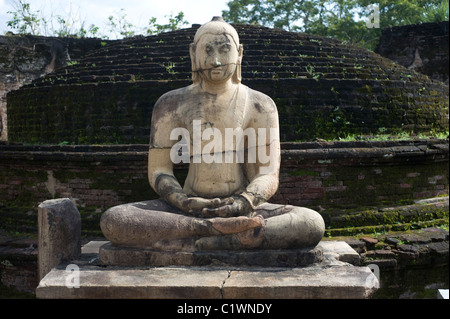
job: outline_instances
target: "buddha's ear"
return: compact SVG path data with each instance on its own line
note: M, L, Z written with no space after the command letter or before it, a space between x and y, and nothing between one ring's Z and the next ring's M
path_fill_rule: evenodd
M192 76L192 80L195 84L198 80L198 75L196 71L195 55L196 51L196 47L195 43L191 43L189 48L190 52L191 64Z
M238 61L240 65L242 63L243 53L243 45L241 44L239 45L238 54Z
M241 43L239 46L238 52L238 56L236 68L235 72L233 75L233 82L236 83L241 83L242 79L242 70L241 66L243 55L243 46Z

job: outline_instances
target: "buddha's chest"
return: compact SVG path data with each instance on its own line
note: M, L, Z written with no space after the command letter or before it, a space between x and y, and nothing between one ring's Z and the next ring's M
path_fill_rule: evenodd
M218 130L222 133L225 133L226 129L234 129L238 128L245 129L246 123L247 122L246 118L245 105L238 104L239 100L222 100L218 99L216 100L204 100L198 102L195 108L190 108L189 112L182 115L183 120L185 127L189 130L191 134L193 133L194 123L201 126L202 131L209 128L214 130Z

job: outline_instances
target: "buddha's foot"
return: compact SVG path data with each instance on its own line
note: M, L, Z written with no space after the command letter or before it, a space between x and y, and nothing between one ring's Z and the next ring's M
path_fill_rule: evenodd
M195 246L197 250L232 250L251 249L256 248L260 246L263 240L264 236L264 227L259 227L251 229L235 234L232 234L220 236L204 237L199 239L195 242Z
M245 231L250 230L257 228L264 228L265 224L265 220L261 215L257 215L257 216L249 218L244 216L224 218L219 217L215 218L209 219L211 226L221 234L225 235L228 234L234 234L241 233Z

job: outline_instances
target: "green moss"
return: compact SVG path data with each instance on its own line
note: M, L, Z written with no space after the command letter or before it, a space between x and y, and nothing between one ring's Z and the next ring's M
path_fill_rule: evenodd
M355 227L331 228L327 228L325 236L327 237L365 235L386 233L392 231L405 231L424 228L431 227L435 227L443 225L448 225L449 221L448 216L447 218L430 220L419 222L405 223L401 223L381 225L371 225Z

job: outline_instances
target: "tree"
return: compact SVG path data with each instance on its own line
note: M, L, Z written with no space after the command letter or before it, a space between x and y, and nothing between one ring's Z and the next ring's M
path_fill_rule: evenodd
M141 34L149 35L164 32L176 30L190 23L184 19L184 13L180 11L176 16L171 15L165 16L169 21L165 24L158 23L156 18L151 18L147 27L143 28L136 26L128 20L125 9L121 9L119 13L109 16L106 24L108 28L108 34L101 34L99 27L92 24L86 29L85 22L81 18L77 18L78 14L74 14L71 7L69 14L63 15L55 15L51 14L50 18L43 17L39 10L33 11L30 5L23 0L10 0L15 10L6 12L12 15L12 19L6 23L8 26L20 34L26 34L50 36L83 38L89 36L99 36L107 40L111 34L118 38L126 38Z
M448 20L448 0L347 0L312 0L308 1L286 0L230 0L228 4L229 9L222 12L224 19L231 23L238 23L257 24L269 27L281 28L290 31L297 31L332 37L371 49L375 47L381 32L380 28L367 28L366 20L370 15L372 9L368 6L377 3L379 8L380 26L382 28L393 26L426 22Z
M39 11L33 12L31 11L30 4L26 3L21 0L13 1L13 6L15 10L6 12L13 15L12 20L7 21L7 26L18 31L21 34L27 34L38 35L39 33L40 20L38 17Z
M125 13L125 9L121 8L118 18L116 18L112 15L108 17L109 32L113 33L116 37L125 37L123 38L133 37L136 33L136 28L132 23L127 20L127 14Z
M71 8L70 12L65 16L51 14L50 20L42 16L39 10L33 11L29 3L19 0L14 0L11 2L15 11L8 11L7 13L12 15L12 19L7 22L7 26L15 30L20 34L26 34L52 36L65 37L85 37L89 35L94 36L98 33L99 28L92 24L86 31L84 26L85 22L75 16Z
M233 0L228 2L229 9L222 12L223 18L227 21L233 23L256 24L271 27L285 29L291 31L302 29L295 23L301 23L305 27L310 23L312 16L316 15L318 11L313 1L301 0L302 1L292 0L269 0L265 1L257 0Z
M448 20L448 0L398 0L394 1L388 0L377 0L377 4L379 5L380 17L380 27L382 28L396 26L422 23L427 22L435 22ZM366 14L368 5L372 4L374 0L357 0L363 14ZM447 9L446 16L442 13Z
M167 15L164 17L169 18L169 23L167 24L161 24L157 23L157 18L153 17L149 20L149 24L146 30L146 34L149 35L165 32L172 31L179 29L184 25L186 25L190 23L185 20L184 19L184 14L183 12L179 12L174 18L172 14L168 16Z

